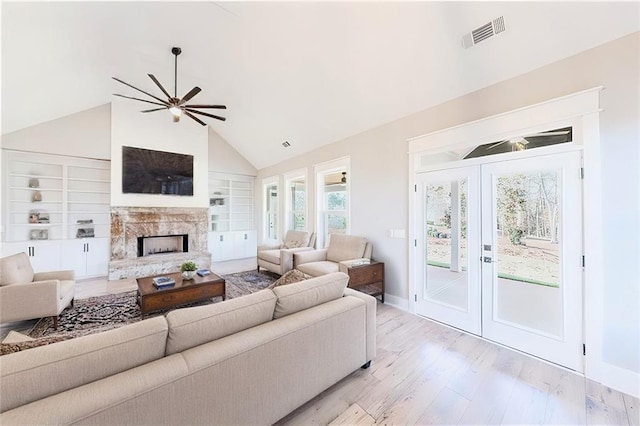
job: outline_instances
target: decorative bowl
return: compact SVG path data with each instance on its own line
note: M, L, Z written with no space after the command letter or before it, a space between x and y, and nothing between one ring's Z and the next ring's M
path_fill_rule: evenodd
M182 274L183 279L189 280L194 278L196 274L196 271L183 271Z

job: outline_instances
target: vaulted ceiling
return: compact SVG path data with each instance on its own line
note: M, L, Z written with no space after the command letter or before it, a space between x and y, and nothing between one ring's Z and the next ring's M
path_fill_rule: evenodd
M181 47L178 76L179 97L198 84L203 90L193 101L227 105L226 123L206 118L207 123L258 168L347 137L542 66L639 30L640 26L639 2L388 2L2 2L2 130L4 134L110 102L113 94L140 95L112 80L112 75L159 96L160 92L146 74L151 72L167 87L173 87L173 66L172 45ZM461 45L462 35L499 16L504 16L506 31L465 50ZM176 125L198 126L190 119ZM281 146L285 140L292 144L288 149Z

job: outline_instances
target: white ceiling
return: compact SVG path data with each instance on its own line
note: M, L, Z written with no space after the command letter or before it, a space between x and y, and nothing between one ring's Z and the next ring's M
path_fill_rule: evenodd
M169 48L179 46L184 50L179 59L178 90L180 96L198 84L203 90L193 101L227 104L226 122L204 119L258 169L408 115L620 37L640 29L639 2L622 3L599 2L193 2L104 2L2 2L2 130L3 134L110 102L113 93L145 97L111 79L112 75L159 96L160 92L145 74L152 73L168 88L173 84L173 58ZM507 31L468 49L461 48L462 35L499 16L504 16ZM179 125L198 125L186 118ZM286 149L280 144L287 139L293 145Z

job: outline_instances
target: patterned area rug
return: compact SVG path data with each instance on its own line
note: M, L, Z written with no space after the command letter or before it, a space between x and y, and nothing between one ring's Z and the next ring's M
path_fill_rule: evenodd
M136 290L123 293L75 300L74 306L63 311L60 315L58 321L58 328L54 330L52 318L44 318L38 321L28 333L29 337L36 338L57 335L78 337L120 327L143 319L139 308L136 302ZM223 276L226 282L226 293L227 299L237 298L258 291L267 287L280 276L267 271L258 272L253 270ZM201 306L222 301L221 296L209 300L182 306ZM169 310L150 313L145 318L166 314Z

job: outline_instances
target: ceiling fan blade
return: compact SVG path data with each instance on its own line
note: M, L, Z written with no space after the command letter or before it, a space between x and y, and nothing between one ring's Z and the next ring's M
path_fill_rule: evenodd
M114 94L112 95L122 97L124 98L131 99L156 105L160 105L166 107L170 106L169 105L169 104L163 101L162 102L164 103L160 103L146 100L134 97L127 96L118 94Z
M162 110L166 110L169 108L164 107L162 108L158 108L146 110L141 111L142 113L146 113L151 112Z
M153 98L163 103L163 104L167 104L167 102L149 93L135 87L130 84L123 81L115 77L111 77L115 80L132 88Z
M183 110L184 114L191 118L200 124L204 126L206 126L206 123L196 117L188 112Z
M201 90L200 88L196 86L190 91L179 101L178 105L182 105L189 100L199 93Z
M226 109L228 108L224 105L184 105L184 107L189 108L195 108L214 109Z
M155 77L154 75L150 74L147 75L152 79L152 80L161 90L169 99L172 98L170 94L169 94Z
M226 121L226 118L219 116L211 114L204 112L193 110L188 108L184 108L183 111L188 111L192 113L202 115L213 118L223 121Z
M509 141L507 140L503 140L503 141L496 143L487 148L487 150L493 149L494 148L498 146L507 142Z

